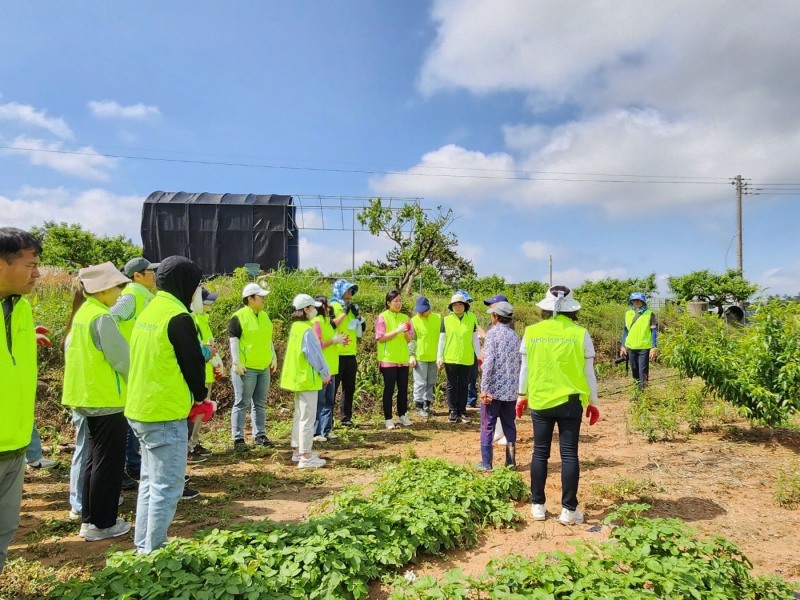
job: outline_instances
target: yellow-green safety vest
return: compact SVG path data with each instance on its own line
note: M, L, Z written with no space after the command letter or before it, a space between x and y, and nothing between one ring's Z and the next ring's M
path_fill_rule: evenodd
M625 315L625 323L628 333L625 343L625 347L634 350L652 349L652 340L651 327L652 311L646 308L634 322L637 311L633 310L628 310Z
M578 394L584 407L588 404L590 391L584 371L584 342L587 331L562 314L527 327L524 334L527 362L527 393L529 408L536 410L542 410L558 406L568 401L570 395Z
M198 330L199 338L201 345L209 345L213 337L209 323L209 315L200 313L200 314L192 313L192 317ZM215 380L213 366L207 361L205 365L205 384L212 384Z
M473 312L466 311L460 320L453 312L444 318L445 335L444 362L449 364L472 365L475 360L475 351L473 345L473 334L477 326L477 319Z
M3 319L3 331L0 342L0 388L2 396L2 418L0 418L0 452L14 451L29 446L34 422L34 407L37 384L36 334L31 307L27 300L19 297L13 306L9 320Z
M377 357L379 362L407 365L409 362L409 356L408 343L404 334L400 334L385 342L379 342L377 346ZM386 327L386 334L396 330L400 324L410 321L408 316L399 312L395 313L389 309L379 315L383 317Z
M338 353L342 356L355 356L357 351L357 334L355 329L350 329L349 324L357 317L353 317L352 313L348 312L347 316L343 319L335 329L336 333L341 333L349 337L349 343L345 346L341 346ZM334 317L338 318L344 312L344 308L338 301L332 301L329 305L333 311Z
M97 348L92 339L91 328L96 320L102 316L109 314L109 308L94 298L89 296L75 314L72 324L69 346L65 355L65 364L62 399L62 404L73 407L102 408L111 408L124 407L126 402L126 387L123 379L107 360L102 351Z
M168 337L168 324L173 317L188 312L183 303L170 293L160 290L136 320L131 340L131 359L125 417L142 422L162 422L183 419L187 417L193 402L193 397L178 364L174 349Z
M305 332L312 329L311 321L295 321L292 325L290 330L280 383L280 387L293 392L310 391L317 391L322 389L322 378L308 361L302 350L302 342Z
M265 310L260 310L257 315L250 307L245 306L233 313L238 319L242 329L242 333L239 342L239 361L244 367L260 370L268 368L271 364L273 359L272 350L272 339L273 325Z
M136 282L130 282L123 290L121 295L133 295L135 299L135 311L132 318L118 323L119 330L129 343L134 325L136 319L155 295L143 285Z
M416 341L415 357L417 361L426 362L435 362L437 357L438 343L441 327L442 316L437 313L431 313L426 319L417 314L411 320L414 330Z
M339 357L341 344L330 344L323 348L322 352L325 359L326 363L330 370L331 375L336 375L339 371ZM323 341L329 341L334 337L335 331L331 323L329 318L323 315L318 315L312 322L319 323Z

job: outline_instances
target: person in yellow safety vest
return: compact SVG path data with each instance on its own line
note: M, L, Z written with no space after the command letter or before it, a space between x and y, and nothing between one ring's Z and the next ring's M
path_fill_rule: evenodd
M332 286L332 296L329 302L329 306L332 311L332 323L336 332L346 336L348 342L340 348L339 367L334 383L334 396L338 391L340 384L342 389L340 408L340 425L346 427L356 427L352 420L353 403L356 385L357 363L357 341L362 335L366 327L364 318L359 315L359 307L351 301L358 291L359 286L344 279L337 279Z
M0 343L0 387L3 399L3 415L0 421L0 574L5 564L8 548L18 528L24 476L26 450L31 438L34 421L34 405L37 381L36 332L30 304L22 296L31 292L40 274L38 268L42 248L40 242L28 232L12 227L1 227L0 232L0 303L2 303L3 331Z
M217 352L209 322L209 316L214 302L218 297L218 293L214 293L202 288L200 297L193 297L191 309L192 317L197 327L200 342L204 357L207 361L205 367L206 398L211 399L211 390L214 382L224 376L224 371L221 358ZM212 452L201 445L199 441L199 436L203 419L197 418L193 421L187 422L189 433L187 461L190 465L205 462ZM214 403L214 412L217 407Z
M375 323L375 337L377 344L377 355L379 368L384 382L382 400L386 430L394 429L395 425L392 416L392 401L395 387L397 387L397 412L399 422L405 426L411 426L412 422L407 415L408 403L408 382L410 357L408 344L414 337L413 327L407 315L400 312L402 305L402 297L399 291L393 290L386 294L385 301L386 310L379 315Z
M189 259L171 255L162 261L157 273L158 293L137 318L131 338L130 351L131 361L125 414L141 444L142 454L141 478L138 495L134 544L139 553L149 553L163 546L179 500L196 497L199 493L185 486L188 429L186 419L193 405L206 402L205 362L198 339L197 329L189 311L193 298L201 294L200 281L203 270Z
M156 273L159 263L153 263L142 257L130 259L124 266L122 271L131 281L123 290L118 300L111 308L111 315L117 322L121 333L129 343L135 320L153 298L156 292ZM123 477L123 489L134 489L140 476L141 457L138 440L129 426L126 435L126 454L125 467L126 473Z
M317 315L313 321L313 330L319 341L327 364L333 377L338 374L340 349L349 342L349 338L343 334L335 331L332 322L327 298L323 296L317 296L313 299L320 304ZM313 441L322 442L338 438L337 434L332 431L335 388L333 381L322 387L318 394L316 415Z
M126 382L129 376L130 356L128 343L121 333L109 310L120 296L122 289L130 280L117 270L111 262L79 269L78 280L86 300L73 316L69 340L65 355L62 403L82 415L87 420L87 454L85 464L75 466L84 469L80 536L87 541L97 541L125 535L132 528L130 523L118 517L119 499L122 482L125 458L127 422L123 413L126 402Z
M477 359L479 367L482 363L480 343L476 316L470 311L470 304L462 293L457 293L452 296L448 308L452 311L442 321L437 352L437 366L439 370L445 369L447 381L447 396L450 422L469 423L466 411L469 374L473 364Z
M273 446L266 433L266 404L272 376L276 372L277 364L273 340L273 328L272 323L264 307L265 297L269 292L256 283L249 283L242 289L243 307L236 311L229 322L228 331L232 363L231 374L235 398L231 413L231 430L235 452L245 452L250 449L245 441L244 427L247 413L250 412L253 438L256 446L267 447Z
M427 297L421 296L416 299L414 310L415 314L411 320L414 339L408 344L410 353L409 363L413 371L413 397L418 416L429 417L432 413L432 405L434 398L434 389L438 376L438 371L436 361L439 336L442 318L438 313L434 313Z
M657 357L657 322L655 314L648 308L645 294L638 292L633 292L629 298L631 309L625 313L621 343L620 356L628 358L633 379L637 381L639 389L644 389L649 379L649 361Z
M533 518L540 521L546 519L545 499L545 485L554 428L558 425L562 486L560 522L566 525L583 523L584 516L577 508L578 502L577 495L580 472L578 457L578 445L582 416L585 408L590 425L594 425L599 418L596 377L594 371L594 346L587 330L575 323L581 306L573 297L571 290L564 286L554 286L549 289L544 299L538 303L543 320L526 328L520 348L522 356L517 407L518 418L529 406L533 424L534 447L531 465L531 493Z
M280 383L281 388L294 392L294 415L291 436L292 460L298 463L298 468L318 468L325 465L326 461L313 452L313 431L316 415L316 407L319 389L331 383L331 374L319 342L313 330L313 321L321 304L308 294L299 294L293 299L292 306L294 310L291 318L292 322L286 349Z

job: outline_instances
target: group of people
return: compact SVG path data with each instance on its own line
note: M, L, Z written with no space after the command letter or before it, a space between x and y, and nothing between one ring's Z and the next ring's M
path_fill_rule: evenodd
M132 525L117 516L124 479L139 479L134 545L141 554L162 547L179 500L198 494L185 486L187 463L202 462L210 452L199 443L200 424L217 411L209 392L224 371L207 318L217 295L201 287L202 270L189 259L173 255L156 264L138 257L119 270L110 262L82 269L65 347L63 403L72 409L77 444L70 472L70 517L81 520L80 536L90 542L126 534ZM474 370L482 369L480 388L474 391L480 402L480 469L492 469L495 433L499 423L506 440L505 465L515 466L516 420L529 408L535 433L531 469L532 512L535 520L546 518L544 490L553 431L558 425L562 467L561 523L582 523L578 507L578 439L584 411L591 425L599 418L593 344L587 331L576 323L580 305L566 286L554 286L538 305L544 320L526 328L521 340L513 327L514 308L502 294L484 301L492 323L486 332L478 324L470 296L462 289L452 295L445 317L434 311L426 296L416 298L412 318L402 312L402 295L394 289L385 296L385 309L374 322L378 366L384 382L382 401L386 429L413 425L408 415L409 374L413 374L413 401L419 416L430 416L438 373L444 371L449 422L468 423L467 405ZM291 325L279 385L294 394L295 407L291 437L292 459L301 468L318 468L325 464L312 445L337 437L333 429L335 399L341 386L340 427L353 427L353 401L356 385L358 339L366 332L366 322L353 300L359 286L342 278L334 283L331 298L298 294L292 301ZM36 380L36 331L29 303L24 298L37 280L41 244L26 231L0 227L0 290L5 335L0 350L0 376L10 409L0 426L0 569L19 520L25 454L31 441ZM241 290L242 304L228 323L234 403L231 413L231 437L237 453L250 449L244 435L247 412L251 415L253 444L272 447L266 428L266 398L278 366L271 322L263 303L269 291L252 282ZM647 383L647 359L656 349L656 323L644 297L636 297L626 318L622 346L641 385Z

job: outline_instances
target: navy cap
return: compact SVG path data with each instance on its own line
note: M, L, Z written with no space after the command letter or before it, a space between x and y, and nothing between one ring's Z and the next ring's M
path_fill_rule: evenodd
M505 295L499 294L491 298L483 301L486 306L490 306L493 304L500 302L508 302L508 298Z
M204 288L202 290L202 299L204 304L211 304L218 298L219 294L217 293L211 292Z
M431 306L429 301L426 296L421 296L416 299L414 308L414 312L419 313L423 313L431 310Z

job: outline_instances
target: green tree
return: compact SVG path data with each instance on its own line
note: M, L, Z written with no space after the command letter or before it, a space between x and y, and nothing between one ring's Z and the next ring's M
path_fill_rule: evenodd
M356 217L373 235L384 236L396 245L387 254L385 263L376 265L398 273L398 286L404 295L410 295L415 279L421 274L425 263L434 267L441 277L453 283L470 274L474 275L474 269L471 262L457 255L457 240L454 234L448 230L455 218L451 209L444 211L440 205L430 217L417 203L406 203L399 209L395 209L383 203L381 198L374 198Z
M716 274L706 270L698 270L682 276L668 277L668 284L671 291L679 299L686 301L697 299L707 301L710 306L716 307L719 316L723 316L723 307L727 304L731 304L745 301L758 290L758 286L749 282L743 278L741 272L735 269L729 269L721 274Z
M79 224L57 223L53 221L46 221L42 227L32 227L30 232L42 242L43 248L41 259L43 264L60 267L70 271L75 271L85 266L110 261L119 267L132 258L142 255L142 249L123 236L98 236L86 230Z
M634 292L642 292L646 294L651 294L656 291L655 273L651 273L648 277L623 279L608 278L596 281L588 280L575 288L574 293L576 298L583 303L603 304L608 303L627 304L629 295Z

